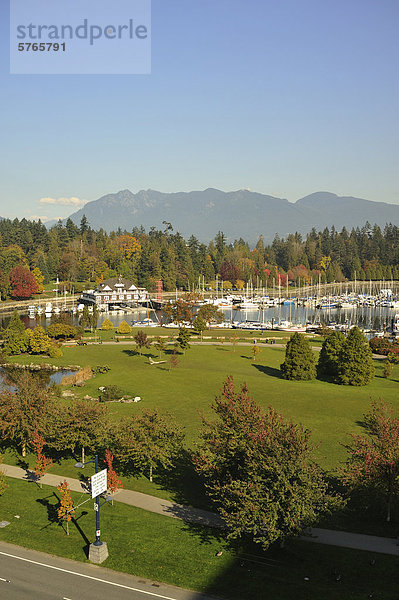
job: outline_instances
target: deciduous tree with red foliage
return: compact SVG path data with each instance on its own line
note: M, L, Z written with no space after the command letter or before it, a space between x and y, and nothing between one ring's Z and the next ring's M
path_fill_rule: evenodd
M386 500L386 521L390 523L392 505L394 498L399 495L399 418L394 415L392 406L380 400L372 403L370 411L364 415L364 423L367 433L363 435L351 434L352 441L345 446L349 455L343 473L343 480L354 489L359 488L377 490Z
M225 382L222 392L215 400L213 407L218 419L213 422L204 421L201 444L195 458L196 471L203 476L207 490L228 527L229 537L251 539L266 548L276 541L282 541L289 536L300 534L304 528L315 523L320 514L328 512L341 504L341 499L331 494L318 466L313 462L309 431L300 426L286 420L271 407L265 412L250 398L247 387L243 385L237 393L231 376Z
M44 440L42 436L41 437L37 431L32 441L32 445L36 454L36 460L34 470L34 472L38 480L47 473L50 468L51 468L53 463L52 459L47 457L43 454ZM42 484L40 481L40 486L42 489Z
M11 288L11 296L14 298L23 299L30 298L34 294L38 293L39 287L34 274L28 269L22 266L16 266L11 271L9 277Z
M16 387L15 391L4 389L0 391L0 431L4 440L9 440L21 446L22 457L25 457L27 446L32 443L35 434L44 432L48 423L49 415L52 414L55 402L53 398L37 378L26 372L24 372L18 375L18 379L10 382Z
M64 482L60 483L57 488L61 495L60 504L57 510L57 515L59 520L64 520L66 523L66 534L69 535L69 523L72 519L75 513L73 509L73 502L70 491L69 486L65 479Z
M105 454L105 462L107 466L107 488L112 492L112 496L116 493L118 489L120 489L124 486L116 473L113 468L113 460L114 458L109 449L106 449ZM113 504L113 497L112 499L112 506Z

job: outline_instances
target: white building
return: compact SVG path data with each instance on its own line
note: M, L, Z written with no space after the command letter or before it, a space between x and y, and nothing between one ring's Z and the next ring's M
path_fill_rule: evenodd
M148 291L144 288L138 288L130 280L120 277L116 278L110 278L98 285L97 289L84 292L81 297L82 301L88 303L92 304L96 303L98 307L103 306L126 304L134 304L138 302L145 302L148 297Z

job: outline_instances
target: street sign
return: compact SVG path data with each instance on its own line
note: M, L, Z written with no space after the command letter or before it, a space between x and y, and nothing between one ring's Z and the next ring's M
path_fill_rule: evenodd
M99 505L96 503L94 503L94 510L97 511L99 510Z
M92 476L91 477L91 493L92 499L100 495L107 490L107 468L102 470Z
M100 537L100 530L96 530L96 536L99 537Z

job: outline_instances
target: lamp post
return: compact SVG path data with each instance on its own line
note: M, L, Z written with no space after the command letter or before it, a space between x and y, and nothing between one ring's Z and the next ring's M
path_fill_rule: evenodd
M89 561L96 563L102 563L108 556L108 550L106 542L101 542L100 517L100 507L104 504L109 501L109 497L101 504L99 503L101 494L107 489L107 468L99 472L98 463L98 456L96 453L94 460L90 460L83 463L80 462L73 465L77 468L82 468L90 463L95 463L95 475L91 477L92 498L95 498L94 508L96 513L96 539L89 547Z

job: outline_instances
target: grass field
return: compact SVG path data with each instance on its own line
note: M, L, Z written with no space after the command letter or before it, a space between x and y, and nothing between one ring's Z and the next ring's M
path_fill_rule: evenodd
M106 505L101 509L101 537L107 542L110 556L102 566L207 593L220 595L232 600L264 600L269 597L278 600L361 600L371 597L375 600L396 600L399 585L398 558L318 545L299 541L290 542L284 549L274 549L265 553L253 546L233 548L219 537L217 532L206 528L194 527L174 519L154 514L115 502L114 506ZM9 488L0 499L0 519L9 521L10 525L0 530L0 540L85 562L88 543L94 540L95 518L91 500L78 509L75 522L71 522L69 538L56 518L57 490L46 486L41 489L34 483L8 479ZM75 504L82 501L81 494L73 494ZM215 556L222 549L223 555Z

